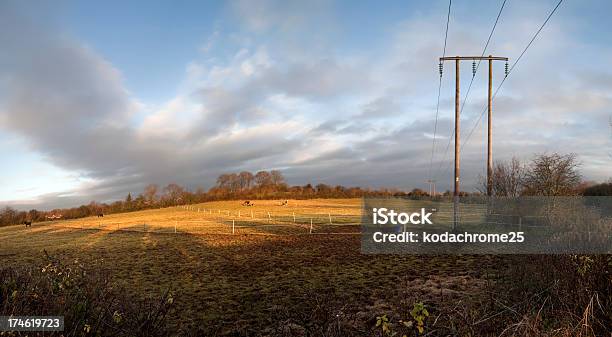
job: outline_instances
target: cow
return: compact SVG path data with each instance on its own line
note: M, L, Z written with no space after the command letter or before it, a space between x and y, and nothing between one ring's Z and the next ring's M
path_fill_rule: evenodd
M103 217L104 217L104 214L102 213L98 213L97 216L98 218Z
M280 206L284 206L288 205L288 200L285 200L281 202Z
M254 203L251 203L248 199L246 202L245 200L242 204L242 206L254 206Z
M32 221L23 221L22 225L23 223L27 229L28 226L29 227L33 226L32 225Z

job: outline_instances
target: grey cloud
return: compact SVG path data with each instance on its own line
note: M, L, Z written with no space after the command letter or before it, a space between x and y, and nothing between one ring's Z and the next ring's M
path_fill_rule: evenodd
M372 119L376 119L388 117L395 116L401 112L401 107L396 101L394 97L390 96L383 96L371 101L364 105L361 113L357 117L367 118Z
M276 64L261 68L236 87L212 86L197 89L192 96L203 106L201 113L184 133L174 137L141 134L126 122L134 108L134 100L123 87L120 73L93 51L68 38L59 38L53 30L26 24L0 11L0 44L6 48L0 56L1 126L28 139L34 151L42 153L58 166L83 172L99 181L71 194L41 196L46 205L71 205L92 199L110 200L141 189L148 182L164 183L175 182L192 187L213 184L215 176L226 171L283 167L291 183L321 182L369 187L390 186L401 188L423 187L430 174L431 133L434 127L435 103L424 100L437 92L436 59L441 51L439 22L428 17L396 27L399 32L376 59L353 64L330 56L332 52L313 53L293 59L280 51ZM567 42L556 29L545 32L552 42L539 41L505 83L494 105L494 137L495 159L507 159L515 155L527 160L534 154L547 151L577 152L584 164L583 168L586 178L601 180L610 176L610 130L608 124L611 102L609 91L612 81L609 72L583 72L570 57L552 58ZM465 138L484 107L483 79L478 77L462 117L462 187L472 191L480 174L484 173L485 139L483 119L467 144ZM444 150L452 131L452 68L446 66L433 169L440 190L451 188L452 145L444 157ZM527 25L519 16L508 16L494 38L497 52L514 56L532 31L531 17ZM466 25L456 21L449 52L472 54L481 50L483 40L475 28L482 22ZM265 109L266 100L277 93L307 101L318 109L317 116L306 116L304 111L279 112ZM292 21L291 17L308 17L297 11L288 17L269 17L275 10L254 11L254 21L248 23L267 31L281 26L290 31L304 24ZM298 134L289 134L281 123L275 130L265 128L269 123L289 120L296 115L300 117L317 117ZM352 140L324 153L315 147L323 140L337 136ZM321 153L307 160L295 160L296 154ZM247 131L237 135L231 133L232 127L248 127ZM501 65L495 75L496 85L501 79ZM247 9L259 3L242 3ZM304 39L296 38L295 44L303 43ZM18 26L21 35L12 34Z
M285 93L291 96L295 96L318 99L329 98L338 98L340 95L349 93L356 94L369 84L370 80L366 72L361 69L341 64L332 59L324 58L315 62L296 64L291 64L285 69L271 68L265 73L264 73L256 84L266 86L273 90L277 90Z

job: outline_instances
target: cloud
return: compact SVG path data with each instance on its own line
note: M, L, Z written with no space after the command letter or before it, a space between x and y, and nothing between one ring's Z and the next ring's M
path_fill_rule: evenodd
M7 6L0 11L0 93L0 127L27 140L31 151L39 153L56 166L83 174L90 180L78 189L45 195L27 202L46 206L73 205L82 201L118 199L152 182L163 184L174 182L188 186L210 185L218 174L231 171L282 168L291 183L322 183L409 188L423 186L432 174L439 180L439 190L451 187L452 142L444 153L453 129L454 72L450 63L445 68L434 159L430 164L438 79L436 59L440 56L443 27L439 14L415 13L402 22L391 22L378 50L368 50L367 46L347 48L338 33L332 7L328 3L240 2L231 3L237 26L228 33L219 26L186 67L184 83L177 83L177 96L159 106L148 106L126 88L120 71L98 51L52 27L30 20ZM514 155L527 159L534 153L550 151L579 153L586 177L602 180L609 174L610 132L607 122L610 115L612 79L610 72L577 62L575 56L596 49L580 43L563 24L569 17L555 17L505 83L494 103L494 139L495 159L507 159ZM484 70L481 66L462 116L462 186L472 190L484 168L485 145L484 118L467 140L485 105ZM490 48L496 53L516 58L549 8L518 1L506 11ZM454 54L479 54L488 32L481 28L491 22L462 20L458 13L452 22L448 52ZM462 100L470 77L469 64L463 63ZM498 84L503 75L503 65L496 64L494 80Z

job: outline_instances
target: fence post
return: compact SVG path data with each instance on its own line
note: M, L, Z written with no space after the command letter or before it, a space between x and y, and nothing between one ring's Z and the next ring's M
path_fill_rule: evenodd
M238 210L238 218L242 217L241 216L241 212L242 211Z
M175 221L174 232L175 233L177 233L177 225L178 221Z
M313 226L313 220L311 217L310 222L310 229L309 234L312 234Z
M295 212L293 212L293 223L295 224L296 223L296 219Z
M332 221L331 215L332 214L328 213L329 219L330 224L333 224Z
M251 209L251 217L253 220L254 216L253 211Z
M235 220L232 220L232 234L235 234Z
M268 213L269 221L270 223L271 221L271 216L270 212L266 212Z

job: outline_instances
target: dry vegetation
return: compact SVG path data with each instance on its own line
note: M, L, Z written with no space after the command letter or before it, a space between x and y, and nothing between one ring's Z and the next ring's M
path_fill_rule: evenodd
M315 233L358 232L355 226L330 226L326 223L331 214L333 223L354 223L360 216L360 199L334 200L290 201L288 206L278 206L279 201L255 201L254 207L242 207L239 201L218 202L194 205L192 209L170 208L36 225L27 229L22 226L0 227L0 258L7 269L44 266L49 264L43 250L63 261L78 261L86 268L106 275L110 284L125 290L125 298L139 299L162 298L170 291L173 301L163 325L181 335L358 336L387 335L396 332L410 336L419 335L418 322L422 320L423 334L438 335L522 335L593 336L602 334L600 306L610 306L609 293L591 297L591 314L586 313L587 329L579 317L562 317L561 313L589 309L577 303L575 309L556 307L562 290L555 276L553 258L546 262L551 268L547 278L534 278L536 271L526 267L533 257L474 256L415 256L361 255L359 235L308 235L311 218L315 219ZM588 301L589 287L609 288L609 275L594 281L572 279L581 288L574 292ZM238 220L237 210L241 210L240 224L252 223L260 226L240 227L236 234L231 235L231 220ZM601 261L589 262L588 268L609 268L610 256L603 256ZM107 335L131 335L137 333L121 330L108 330ZM79 325L72 335L88 335ZM568 274L579 265L562 266ZM215 210L230 211L229 215L213 214ZM243 211L249 218L251 210L255 213L252 220L244 219ZM292 225L295 211L298 224ZM427 316L418 303L423 303ZM268 228L263 225L284 225ZM269 211L273 220L266 219Z

